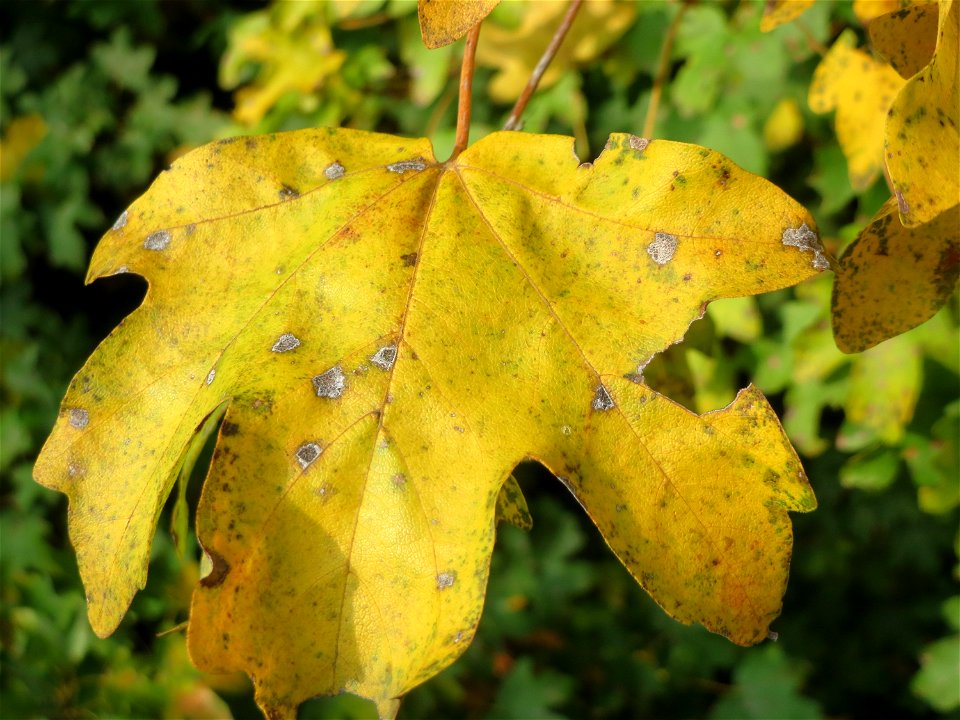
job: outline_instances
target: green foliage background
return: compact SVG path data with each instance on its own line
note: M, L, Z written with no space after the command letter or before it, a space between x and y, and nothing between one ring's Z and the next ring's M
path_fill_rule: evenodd
M82 287L84 266L99 235L177 153L217 137L331 123L434 138L440 158L452 147L459 47L429 52L421 48L412 1L297 3L271 8L228 0L42 1L0 4L0 132L4 140L0 214L0 474L0 713L1 717L256 717L246 679L203 675L189 665L181 632L157 635L185 620L197 568L195 542L174 543L166 510L155 543L149 583L118 632L104 641L92 635L65 525L65 501L31 481L31 467L68 381L94 347L143 298L144 282L128 275ZM868 717L960 717L960 609L956 581L960 386L957 297L930 323L858 357L837 352L829 328L829 274L802 287L758 298L716 303L681 346L668 351L646 371L654 386L698 411L721 407L750 380L768 393L800 453L821 504L816 513L795 516L795 561L776 642L747 649L668 619L628 577L573 499L536 465L517 470L536 522L531 532L501 527L483 621L474 644L458 663L406 698L400 717L577 718L652 717L767 718ZM818 58L797 26L760 34L758 2L703 3L689 8L680 25L655 136L706 144L776 183L813 210L829 248L837 252L890 195L882 179L862 194L853 193L829 118L808 112L805 93ZM597 155L610 131L641 132L662 42L678 4L652 1L631 5L636 17L613 46L538 93L525 115L527 130L574 135L583 160ZM300 51L317 52L317 38L329 39L307 88L283 85L255 122L238 123L230 90L277 77ZM802 18L811 39L827 45L847 26L866 39L847 2L820 2ZM473 138L496 129L510 110L484 93L496 68L480 67L475 80ZM369 717L373 708L353 697L311 700L301 717ZM13 128L24 118L42 118L42 137L25 145ZM488 22L518 28L521 8L505 3ZM800 111L792 130L769 119L784 100ZM258 56L252 39L284 37ZM187 496L196 503L199 476Z

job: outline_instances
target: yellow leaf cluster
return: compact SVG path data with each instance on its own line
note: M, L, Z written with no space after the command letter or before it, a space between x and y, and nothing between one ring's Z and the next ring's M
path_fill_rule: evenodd
M293 92L310 97L340 69L347 55L334 47L329 26L324 16L325 6L309 2L282 2L272 5L269 9L249 14L231 28L228 48L221 63L220 82L223 87L233 88L242 82L242 70L247 62L257 62L261 67L253 81L236 90L234 117L240 125L255 126L286 93Z
M512 102L520 95L567 9L566 2L530 2L524 8L520 24L515 28L502 27L493 22L484 24L475 59L479 65L498 69L489 84L489 94L497 102ZM592 0L582 5L570 30L540 82L540 88L546 88L557 82L570 67L592 61L617 40L630 27L636 12L632 5L611 0Z
M957 86L958 40L960 33L960 3L943 0L937 4L910 2L891 13L873 16L869 31L876 49L892 63L884 66L856 50L840 48L842 38L817 69L810 95L811 108L820 111L837 106L837 135L850 166L851 181L855 189L864 189L875 174L858 174L874 155L877 132L882 133L885 167L894 194L841 257L833 298L833 327L838 346L845 352L861 351L927 321L951 295L960 276L960 103ZM877 104L885 106L892 86L902 85L885 111L859 118L860 136L855 131L857 107L866 114L871 108L860 105L868 86Z
M810 86L808 100L811 110L817 113L836 111L836 132L838 141L848 161L848 171L852 187L859 191L865 190L876 180L883 166L883 152L886 115L904 81L889 65L878 61L865 52L855 47L855 36L849 32L840 36L816 69Z
M928 222L960 202L960 94L958 90L958 43L960 39L960 1L942 0L939 6L938 34L935 53L930 63L907 82L890 108L885 131L886 164L899 204L901 219L904 225L912 227Z
M781 191L714 152L690 145L615 134L594 164L580 164L567 137L495 132L447 163L436 162L429 142L331 128L209 144L183 157L120 217L95 250L87 279L134 271L150 281L145 303L105 340L70 385L54 430L35 466L37 480L70 496L69 523L94 629L102 636L115 629L137 589L144 586L155 524L196 430L221 405L227 406L198 510L197 529L208 567L193 596L188 644L201 669L248 673L268 718L293 717L303 699L346 690L375 700L384 716L396 711L397 698L450 663L469 645L481 613L501 489L517 463L528 457L543 462L578 499L628 570L674 618L701 624L744 645L761 641L780 609L793 537L787 511L812 509L816 502L796 457L765 398L751 386L724 410L697 416L648 388L641 373L651 358L680 339L710 301L782 288L814 275L826 262L810 215ZM523 516L520 500L508 498L507 515Z

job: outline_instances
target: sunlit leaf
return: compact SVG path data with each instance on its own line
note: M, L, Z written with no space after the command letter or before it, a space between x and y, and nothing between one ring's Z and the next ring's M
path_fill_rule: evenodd
M144 304L105 341L74 379L34 473L40 482L70 495L69 522L95 632L105 636L117 626L137 589L143 587L155 524L195 430L220 403L228 403L198 512L197 529L208 569L194 595L188 639L193 659L206 670L247 672L268 717L292 716L304 698L347 691L375 700L385 716L396 710L396 699L452 662L469 645L481 613L501 487L519 461L535 458L556 474L585 508L615 553L658 603L681 622L698 622L742 645L761 641L780 609L792 541L788 510L812 510L816 500L771 408L753 386L722 411L696 416L643 385L639 372L652 357L680 339L710 300L772 291L813 275L827 264L810 215L775 187L702 147L615 134L593 164L579 164L568 137L495 132L446 164L435 161L429 142L346 130L308 130L207 145L181 158L114 224L93 255L88 280L128 271L145 275L150 284Z
M901 220L905 226L911 227L931 221L938 215L960 203L960 174L957 161L960 156L960 94L958 90L958 36L960 32L960 2L942 0L939 6L939 25L936 52L931 62L905 85L890 108L886 123L885 142L886 165L898 199Z
M567 9L566 2L533 2L525 5L521 22L518 27L503 27L491 22L484 25L476 57L478 65L496 68L497 72L488 84L489 96L500 102L513 102L522 92L541 56L553 36ZM582 5L570 30L540 81L540 87L546 88L556 82L573 66L591 61L616 41L629 26L636 12L631 5L610 0L593 0Z
M883 166L884 131L887 112L904 82L893 68L874 59L868 54L855 48L856 36L849 31L841 35L816 69L810 86L808 99L811 110L817 113L836 111L836 132L838 141L848 161L848 171L852 187L859 192L868 188L879 175Z

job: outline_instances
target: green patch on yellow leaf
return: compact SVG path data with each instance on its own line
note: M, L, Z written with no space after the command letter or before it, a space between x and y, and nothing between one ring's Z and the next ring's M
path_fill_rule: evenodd
M464 35L474 26L481 21L499 4L501 0L418 0L418 13L422 39L427 48L434 49L451 44Z
M760 25L761 31L768 32L783 24L793 21L801 15L814 4L814 0L765 0L763 14Z
M935 54L931 62L905 85L890 108L886 123L885 140L886 165L899 202L901 220L905 226L912 227L931 221L938 215L960 203L960 173L957 168L960 155L960 94L958 90L958 36L960 32L960 2L944 0L939 4L939 27Z
M856 36L848 30L840 36L816 69L810 86L808 100L811 110L821 114L835 110L837 139L848 161L848 171L852 187L858 191L865 190L876 180L883 166L884 130L886 115L904 81L889 65L877 61L868 54L855 47Z
M514 27L504 27L492 21L484 25L476 57L477 65L495 68L497 72L489 83L489 95L498 102L511 102L519 96L567 10L567 4L562 2L535 2L525 4L519 24ZM636 11L631 5L605 0L593 0L582 5L563 43L541 79L539 87L546 88L557 82L571 67L593 60L614 43L630 26Z
M908 79L917 73L929 63L934 53L938 34L939 14L937 4L919 4L877 17L869 24L869 33L873 47L903 78Z
M955 206L924 225L908 228L901 225L895 198L891 198L847 249L839 262L833 293L832 314L834 333L838 347L845 352L859 352L915 327L932 317L954 292L960 273L960 206Z
M895 445L901 442L907 425L912 418L922 380L922 358L920 348L913 339L899 336L862 353L852 365L847 397L844 404L847 422L853 426L851 432L864 434L872 440L876 439L887 445Z
M815 274L826 263L809 213L772 185L701 147L615 134L593 164L579 164L568 137L495 132L446 164L435 161L429 142L346 130L309 130L206 145L175 162L105 235L92 258L88 279L134 271L150 281L145 302L98 349L70 385L54 430L34 468L38 481L70 495L69 522L95 632L105 636L117 626L137 589L143 587L155 523L192 437L214 408L228 402L198 511L197 536L205 552L205 574L194 594L188 638L192 658L207 671L246 671L268 717L291 717L305 698L346 691L373 699L387 715L399 697L452 662L469 644L481 615L501 489L519 461L541 461L575 495L629 571L672 616L685 623L698 622L742 645L761 641L780 609L792 542L788 510L812 510L815 498L774 413L756 388L747 388L724 410L696 416L647 387L639 374L651 358L682 338L710 301L782 288Z

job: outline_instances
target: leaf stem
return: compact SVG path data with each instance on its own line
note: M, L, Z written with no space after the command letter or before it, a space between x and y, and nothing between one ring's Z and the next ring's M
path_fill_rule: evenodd
M469 143L469 130L472 106L472 84L475 67L475 54L482 21L476 24L469 32L466 38L466 42L461 70L456 135L456 140L450 160L456 159Z
M642 137L651 138L655 127L656 117L662 93L670 68L670 59L672 48L680 22L689 5L686 1L681 4L679 9L672 19L665 36L658 61L658 68L652 89L649 103L642 132Z
M583 0L572 0L563 19L546 49L537 64L524 90L519 97L502 129L508 131L518 130L520 126L520 117L547 69L557 52L572 24Z

